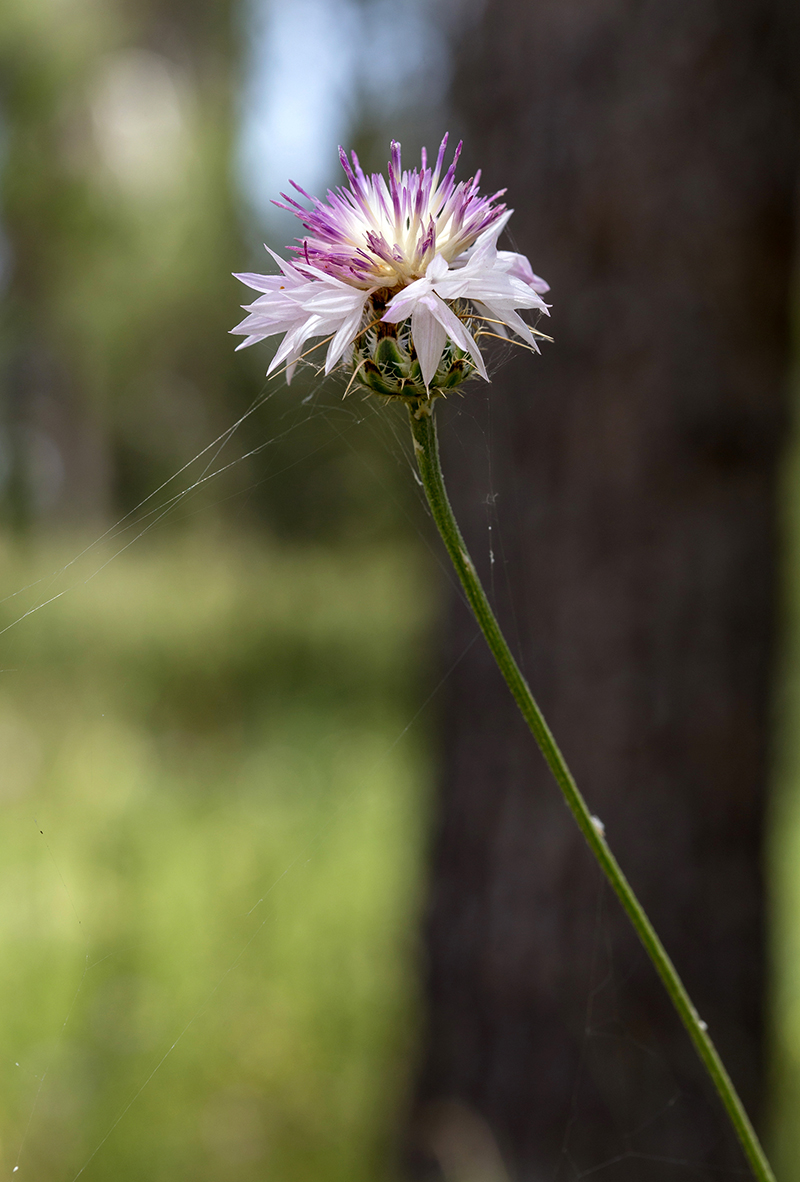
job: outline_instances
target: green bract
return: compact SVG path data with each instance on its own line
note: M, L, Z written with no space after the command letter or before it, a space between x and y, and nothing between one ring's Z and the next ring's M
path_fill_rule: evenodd
M397 326L383 322L361 334L354 347L353 362L354 383L378 395L411 399L425 399L443 395L459 386L476 372L473 360L451 340L447 340L439 364L427 390L425 385L411 335L409 320Z

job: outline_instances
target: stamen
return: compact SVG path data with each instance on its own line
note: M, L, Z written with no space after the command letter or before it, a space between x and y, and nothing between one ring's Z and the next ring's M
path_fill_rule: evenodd
M439 149L436 164L433 172L431 184L433 189L436 187L441 170L448 141L449 133L445 133Z

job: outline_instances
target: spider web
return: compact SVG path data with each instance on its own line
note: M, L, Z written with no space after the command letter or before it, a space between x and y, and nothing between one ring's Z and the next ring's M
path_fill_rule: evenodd
M235 994L244 973L266 951L264 941L284 897L302 889L302 879L311 863L324 867L332 836L355 809L359 786L343 790L309 830L292 835L281 848L276 867L259 888L252 880L248 904L236 921L231 939L217 949L189 1000L165 1008L159 1041L129 1073L124 1096L117 1098L87 1151L74 1151L50 1161L37 1152L52 1083L64 1070L64 1051L91 980L113 960L125 960L125 948L100 954L84 904L79 902L60 845L58 823L32 818L82 944L81 964L59 994L68 998L66 1009L46 1019L58 1033L45 1053L31 1056L38 1064L35 1071L7 1053L10 1069L20 1073L19 1090L28 1096L16 1138L10 1173L24 1177L29 1161L70 1182L102 1173L103 1158L116 1138L136 1134L132 1116L160 1080L167 1089L175 1084L174 1062L191 1071L194 1057L186 1050L197 1027L217 1010L230 1011L221 998ZM641 1043L612 1002L621 973L614 960L606 919L606 889L598 880L595 928L581 1058L574 1082L573 1115L564 1131L561 1161L552 1182L618 1177L614 1168L627 1163L645 1170L670 1165L674 1177L710 1177L716 1171L678 1158L654 1158L636 1147L646 1126L673 1119L691 1119L684 1094L659 1051ZM350 435L354 430L374 432L395 460L413 475L419 503L423 503L402 418L375 398L342 400L317 381L301 401L289 403L269 437L246 451L235 451L238 430L276 394L276 386L266 387L246 413L125 516L49 575L16 590L2 602L20 603L20 610L0 633L35 624L33 618L100 577L131 548L178 514L192 514L194 495L255 456L268 455L270 447L321 417L346 448L356 450ZM588 1164L579 1144L581 1096L594 1047L602 1043L635 1050L651 1060L665 1082L665 1093L645 1122L619 1130L620 1150L614 1156ZM490 592L495 597L498 579L514 581L506 556L491 467L493 446L492 405L486 394L473 395L459 406L459 413L473 418L475 398L485 414L484 434L488 469L488 490L484 497ZM361 780L372 781L420 725L425 723L439 692L478 639L477 627L469 642L433 683L417 691L417 700L389 740L373 744ZM444 577L458 593L454 578L429 532L412 515L411 526ZM381 471L369 472L381 494L394 496ZM447 1154L439 1157L448 1178L467 1178L470 1172L447 1166ZM306 464L324 444L317 444L291 465ZM719 1177L747 1177L746 1170L718 1170ZM267 468L262 480L278 479L286 469ZM125 1023L124 1007L116 1004L113 1021ZM502 1182L502 1158L494 1156L497 1182ZM512 618L512 639L520 651L517 623ZM233 1156L233 1169L248 1169L248 1163ZM385 800L379 806L391 815ZM624 1177L649 1177L645 1172Z
M636 948L631 959L615 951L621 916L619 905L598 872L594 943L586 977L586 1016L579 1034L565 1021L564 1037L581 1045L572 1094L572 1112L564 1130L559 1161L553 1172L535 1176L558 1182L575 1182L587 1178L657 1182L694 1178L751 1177L715 1095L707 1081L691 1080L691 1065L672 1063L671 1049L687 1036L679 1027L677 1035L642 1026L641 1017L629 1014L625 989L629 979L651 971L643 950ZM516 487L517 468L509 464L503 506L493 473L496 454L495 434L507 444L512 436L507 422L496 432L495 419L508 413L505 403L478 386L447 425L448 432L459 434L459 419L470 420L461 458L474 472L476 456L474 440L480 437L485 456L483 471L469 480L470 497L485 506L485 557L480 569L487 571L493 601L502 600L502 621L521 669L529 677L515 603L525 601L524 571L511 564L504 540L503 523L516 518L518 532L526 491ZM488 1176L504 1178L510 1176L502 1162L502 1136L474 1126L483 1119L468 1111L463 1133L464 1144L473 1147L490 1139L495 1149L486 1155ZM710 1125L716 1132L705 1146L702 1161L681 1149L681 1128L691 1128L700 1110L711 1111ZM603 1120L612 1131L607 1139L617 1144L613 1152L598 1157L591 1133L584 1135L583 1120L597 1122L598 1101L604 1112ZM451 1146L465 1113L456 1113L454 1134L447 1128L444 1138ZM666 1027L679 1025L664 999ZM654 1152L653 1147L672 1143L678 1151ZM645 1089L646 1104L633 1094L637 1086ZM574 970L581 972L582 952L576 956ZM435 1147L435 1155L441 1162L449 1159ZM462 1162L459 1174L470 1174Z
M131 511L49 575L21 586L2 601L6 606L19 604L20 609L2 629L2 635L37 625L33 617L45 618L61 599L79 594L88 584L100 580L108 568L173 517L207 512L207 506L193 507L194 494L250 459L263 453L316 418L323 417L333 437L352 447L346 433L357 428L386 433L386 419L374 398L365 403L352 398L343 404L335 392L326 398L318 381L301 401L293 401L278 416L277 429L256 446L227 457L225 453L244 422L276 395L275 383L266 388L244 415ZM200 1004L188 1010L186 1020L174 1030L174 1036L120 1108L88 1157L72 1172L61 1164L56 1176L80 1177L86 1171L230 977L274 916L273 895L279 885L296 877L325 843L325 836L340 814L346 814L358 789L341 794L329 819L314 826L293 854L281 854L284 866L250 902L243 917L249 927L221 972L208 978ZM73 981L68 1009L59 1023L55 1044L41 1069L31 1074L19 1057L12 1062L23 1078L22 1089L33 1092L27 1115L21 1125L12 1173L22 1173L35 1143L48 1090L59 1069L59 1058L90 979L115 953L98 957L83 905L75 903L59 848L58 829L36 816L32 818L60 888L67 899L84 948L78 982ZM388 746L374 754L365 778L370 779L413 727L438 692L436 685L393 737ZM291 461L291 467L306 463L325 445L325 441ZM262 480L280 478L286 467L268 466ZM409 463L408 446L395 453L398 463ZM394 423L388 435L392 448L399 433ZM233 495L247 497L253 486ZM372 477L378 482L381 475L373 470Z

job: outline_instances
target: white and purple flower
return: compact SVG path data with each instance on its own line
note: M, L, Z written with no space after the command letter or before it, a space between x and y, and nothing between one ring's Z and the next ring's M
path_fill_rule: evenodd
M497 250L497 240L513 212L498 202L504 190L487 197L479 194L480 173L465 183L454 181L460 146L448 170L441 176L448 136L444 136L434 168L429 168L423 148L421 170L401 171L400 144L392 142L387 182L382 174L364 175L354 152L351 163L341 148L340 158L350 186L328 192L326 203L291 184L313 206L310 210L284 194L285 206L299 217L308 233L291 248L297 257L287 262L270 251L281 271L276 275L241 274L236 277L261 295L244 309L249 314L232 332L246 337L239 349L278 333L286 333L267 373L284 363L289 381L309 339L330 337L325 363L327 374L344 358L358 383L380 393L419 399L453 387L475 372L489 380L476 338L486 322L502 337L510 330L536 350L536 332L519 316L519 308L548 314L542 295L549 290L547 283L534 274L525 255Z

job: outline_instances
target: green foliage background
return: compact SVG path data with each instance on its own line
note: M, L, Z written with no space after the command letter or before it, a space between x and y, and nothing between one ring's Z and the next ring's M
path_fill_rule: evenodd
M7 665L0 683L0 738L4 754L0 840L0 929L4 966L0 979L0 1169L39 1179L94 1178L368 1179L386 1176L387 1152L402 1110L412 1038L414 932L419 904L421 833L429 771L419 728L404 732L420 702L421 644L429 621L424 579L413 551L276 548L243 535L196 533L139 545L87 580L116 549L90 552L77 587L4 635ZM16 588L74 554L46 545L27 550L3 545L3 576ZM42 594L38 586L3 603L2 627L19 619L21 605Z

